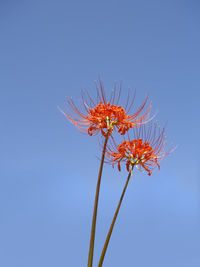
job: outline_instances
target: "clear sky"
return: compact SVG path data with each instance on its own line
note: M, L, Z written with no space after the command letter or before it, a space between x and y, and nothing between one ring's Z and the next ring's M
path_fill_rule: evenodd
M193 0L147 1L143 0L121 1L108 0L96 1L65 0L5 1L1 0L0 5L0 115L1 119L0 180L0 267L43 267L86 266L87 260L92 212L99 162L97 158L100 154L97 137L89 137L78 132L59 111L57 106L64 108L65 96L72 97L77 104L80 99L81 89L87 88L92 96L95 90L94 81L100 76L103 81L108 95L115 81L122 81L124 93L129 88L137 91L136 106L142 102L146 93L150 95L154 112L158 111L157 118L162 126L167 122L167 140L179 145L177 150L162 161L160 171L156 170L151 176L135 172L129 185L111 240L105 259L104 267L147 267L200 267L200 188L199 145L200 51L200 2ZM125 169L121 173L109 166L105 166L102 180L94 261L96 267L107 231L127 175Z

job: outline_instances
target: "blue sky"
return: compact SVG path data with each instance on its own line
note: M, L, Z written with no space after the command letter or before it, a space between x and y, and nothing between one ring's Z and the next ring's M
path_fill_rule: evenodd
M95 90L94 81L100 76L109 95L115 81L122 82L125 94L128 87L137 91L136 106L141 103L146 93L150 95L154 112L158 111L157 118L162 126L167 122L167 140L179 145L176 151L163 160L160 172L156 170L151 176L135 172L127 191L106 256L104 266L173 267L200 267L200 193L199 144L200 50L200 20L199 16L200 6L198 1L155 1L109 1L65 1L58 0L22 1L0 1L0 30L1 34L0 51L1 128L0 177L0 265L4 267L43 267L86 266L87 262L92 211L99 163L97 156L99 156L98 138L82 135L64 117L56 107L64 108L65 96L72 97L78 104L81 89L87 88L92 96ZM105 166L102 180L94 262L96 266L109 224L119 198L127 174L125 170L120 173L109 166Z

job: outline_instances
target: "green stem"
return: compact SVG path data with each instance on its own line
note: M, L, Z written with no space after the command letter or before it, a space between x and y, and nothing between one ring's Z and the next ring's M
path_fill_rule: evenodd
M132 175L132 171L134 166L133 164L131 167L131 169L127 178L127 180L122 193L116 210L114 216L108 233L106 239L101 255L98 265L98 267L101 267L103 263L105 255L109 242L114 226L116 219L118 215L119 210L124 196L126 190L131 176Z
M108 131L105 137L104 145L102 153L101 161L99 171L97 183L96 188L95 200L94 205L93 215L91 231L90 240L89 254L88 259L88 267L92 267L93 261L94 244L95 238L96 223L97 213L98 202L100 187L102 173L104 160L105 156L106 148L109 136L109 132Z

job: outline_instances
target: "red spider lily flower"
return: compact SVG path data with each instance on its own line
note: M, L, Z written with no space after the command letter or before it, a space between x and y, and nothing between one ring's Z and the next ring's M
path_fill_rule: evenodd
M79 110L75 104L72 99L67 98L67 105L66 107L67 113L61 111L71 123L72 123L81 131L89 134L90 136L98 134L100 131L103 136L106 136L106 133L111 134L114 128L123 136L130 128L135 128L141 126L149 120L149 116L151 108L151 103L144 113L142 113L144 109L147 104L148 97L146 97L144 101L137 111L131 115L127 115L133 106L135 95L129 103L130 97L128 92L128 96L125 108L118 105L121 93L121 85L119 91L120 92L116 93L116 87L112 92L109 101L107 101L105 94L104 88L101 80L99 80L99 87L96 83L97 98L95 102L86 90L83 94L82 92L81 107L83 108L83 112Z
M107 163L111 163L112 165L117 164L120 172L121 169L121 165L120 167L121 162L125 162L127 170L128 172L131 166L135 166L142 171L142 168L148 172L148 176L152 174L152 170L157 166L159 170L160 168L159 162L167 155L171 152L164 152L165 142L166 144L165 133L165 129L160 130L156 123L153 127L151 122L147 130L147 125L146 125L138 129L134 129L134 140L127 139L129 140L124 140L118 147L113 139L111 145L107 147L107 154L106 156L108 160Z

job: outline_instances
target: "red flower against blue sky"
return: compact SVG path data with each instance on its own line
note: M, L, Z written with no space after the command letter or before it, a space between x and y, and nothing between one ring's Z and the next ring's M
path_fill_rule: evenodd
M121 162L125 162L127 170L129 171L131 165L135 166L141 170L143 169L148 172L148 175L151 175L153 169L156 167L160 168L159 162L169 153L164 151L166 141L165 138L165 129L160 130L160 126L159 128L156 123L154 126L151 122L149 125L145 125L141 128L137 129L134 129L134 139L130 139L128 135L128 140L124 140L120 145L117 145L113 139L112 142L107 148L107 152L106 156L109 164L110 162L112 165L117 164L120 172L121 168Z
M76 126L80 131L85 132L92 136L101 132L102 135L105 136L107 132L112 133L113 129L115 129L123 136L130 128L134 128L139 127L148 121L151 108L151 103L147 109L145 109L147 104L148 98L147 96L144 101L137 111L131 114L131 110L133 106L135 97L133 97L130 102L130 97L128 93L128 95L126 104L124 108L119 105L119 103L121 92L121 86L118 94L116 89L114 89L110 97L109 101L107 100L101 79L98 86L96 83L97 96L96 101L92 99L88 92L82 93L82 99L81 103L80 108L77 107L72 99L67 98L66 112L61 112L66 116L68 120ZM83 112L79 110L82 108Z

